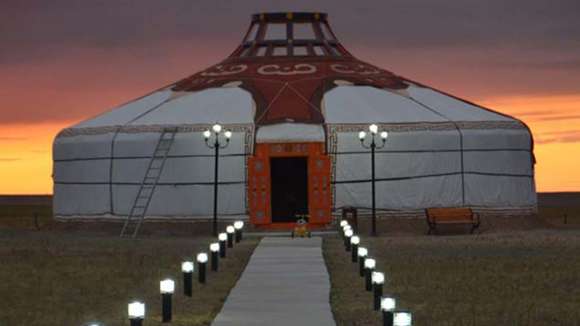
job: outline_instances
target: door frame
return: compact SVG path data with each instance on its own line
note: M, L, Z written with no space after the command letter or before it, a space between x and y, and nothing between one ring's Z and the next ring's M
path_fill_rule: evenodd
M270 228L292 228L296 223L272 223L270 158L286 157L307 157L308 199L309 224L315 226L325 225L331 222L331 189L330 185L331 173L330 157L324 151L324 142L312 142L310 143L264 143L256 144L255 154L248 159L248 186L247 190L248 208L251 223L257 226L262 226Z

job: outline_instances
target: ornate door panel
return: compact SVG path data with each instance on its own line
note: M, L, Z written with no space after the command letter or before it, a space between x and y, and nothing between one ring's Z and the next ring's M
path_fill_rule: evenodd
M249 162L248 166L249 170L248 189L248 197L250 220L253 224L271 224L270 205L270 180L269 157L256 153L257 155L249 158Z
M319 148L314 149L308 159L309 199L309 204L310 222L316 224L330 223L331 219L331 198L330 175L330 169L331 165L329 156L324 155L322 146Z

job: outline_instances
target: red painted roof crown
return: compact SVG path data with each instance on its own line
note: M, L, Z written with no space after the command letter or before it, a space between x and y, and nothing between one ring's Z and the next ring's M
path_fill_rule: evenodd
M339 42L328 23L326 13L266 13L253 15L250 26L242 42L230 56L220 63L180 81L173 87L173 91L196 91L212 87L237 86L247 90L252 94L257 106L255 121L259 125L283 122L324 123L324 118L321 108L321 101L326 92L339 85L347 84L372 86L380 88L400 89L408 87L403 80L390 72L360 61L352 56Z

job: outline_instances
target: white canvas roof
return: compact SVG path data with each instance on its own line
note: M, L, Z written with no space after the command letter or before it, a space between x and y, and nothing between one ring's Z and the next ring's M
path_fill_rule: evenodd
M71 128L101 127L129 125L168 125L191 124L212 124L218 122L224 124L253 124L255 105L250 93L238 87L224 87L222 88L212 88L196 92L175 93L168 89L155 92L146 96L128 103L92 119L84 121Z

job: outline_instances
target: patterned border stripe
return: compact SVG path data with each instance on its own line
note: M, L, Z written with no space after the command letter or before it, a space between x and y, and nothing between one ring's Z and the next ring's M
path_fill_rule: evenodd
M168 128L177 128L177 132L202 132L210 128L212 124L193 124L165 125L155 124L153 125L142 125L120 126L89 127L83 128L71 128L63 129L57 136L57 138L85 135L98 135L110 133L115 133L118 129L120 133L131 134L138 133L157 132L159 133ZM224 124L223 127L234 132L248 132L252 133L253 125L249 124Z
M457 125L460 129L469 130L491 130L495 129L516 130L527 130L525 126L519 121L459 121L457 122L430 122L408 123L382 123L378 124L380 129L397 132L424 131L432 131L455 130ZM359 132L359 131L368 129L368 124L329 124L328 126L332 132Z

